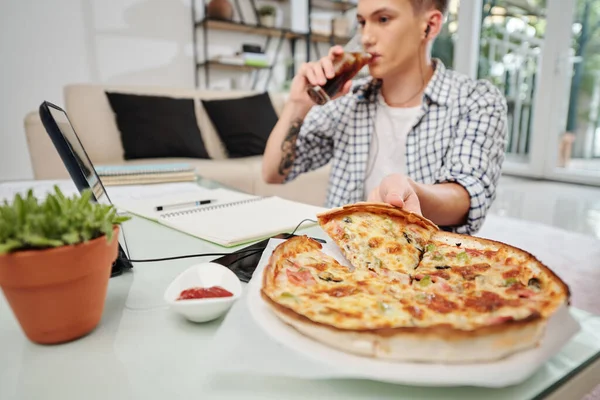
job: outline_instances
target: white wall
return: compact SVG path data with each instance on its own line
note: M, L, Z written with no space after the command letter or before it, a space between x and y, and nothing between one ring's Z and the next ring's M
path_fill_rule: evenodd
M0 23L2 31L0 38L0 58L1 62L0 85L2 96L0 112L0 179L12 179L29 178L32 174L24 135L23 118L28 111L35 110L44 99L61 103L61 86L71 80L88 80L89 76L85 51L81 3L76 0L56 0L45 2L30 0L1 0Z
M27 112L35 111L42 101L46 100L63 105L62 89L65 84L76 82L98 82L189 86L193 85L193 69L191 53L191 18L188 5L182 1L156 0L103 0L1 0L0 23L1 28L0 43L2 106L0 110L0 180L31 178L32 172L24 134L23 119Z
M65 84L81 82L191 87L195 84L192 45L192 19L189 0L0 0L0 87L1 91L0 126L0 180L23 179L33 178L24 134L23 119L28 112L35 111L42 101L47 100L61 106L63 102L62 89ZM264 44L264 37L241 36L236 34L213 31L208 39L212 55L221 51L232 52L239 48L242 41ZM271 84L271 88L281 87L284 79L283 66ZM289 46L285 43L279 62L286 62ZM211 81L236 76L211 73ZM301 52L305 47L300 43L297 49ZM247 10L243 13L249 18L252 14Z

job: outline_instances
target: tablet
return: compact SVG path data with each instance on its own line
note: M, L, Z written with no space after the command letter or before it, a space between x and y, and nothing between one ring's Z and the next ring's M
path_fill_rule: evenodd
M93 194L92 200L98 203L105 204L112 204L108 195L93 165L75 131L65 111L59 107L49 102L45 101L39 107L40 116L45 129L47 132L70 176L80 193L86 189L91 189ZM119 244L119 255L112 268L112 276L120 275L126 269L133 268L121 246Z

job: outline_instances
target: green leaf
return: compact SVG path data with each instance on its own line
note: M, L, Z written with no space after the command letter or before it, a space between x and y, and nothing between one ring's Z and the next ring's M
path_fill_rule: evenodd
M51 212L60 213L61 209L58 199L54 197L50 197L52 198L49 198L47 203L50 209L49 211Z
M23 223L26 213L25 204L20 194L17 194L14 201L13 206L16 213L17 219L20 223Z
M92 192L88 189L87 189L85 190L84 190L79 200L79 203L82 208L83 208L88 204L90 203L91 199Z
M8 241L3 243L0 243L0 254L5 254L10 252L14 249L20 248L22 245L22 243L18 241L14 240L13 240Z
M39 248L52 247L56 247L60 246L64 244L62 240L59 240L48 238L34 234L23 234L23 240L32 247Z
M107 240L110 242L112 240L113 234L113 225L111 221L107 221L103 224L102 228L102 232L107 236Z
M116 216L113 222L117 225L119 225L131 219L131 217L127 216Z
M64 195L60 189L58 185L54 185L54 190L55 196L56 196L58 200L63 201L65 200L65 196Z
M69 232L62 235L62 240L64 243L72 245L80 242L80 236L75 232Z

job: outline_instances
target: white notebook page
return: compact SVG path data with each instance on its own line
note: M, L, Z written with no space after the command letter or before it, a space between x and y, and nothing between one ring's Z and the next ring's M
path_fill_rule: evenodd
M300 203L276 197L268 197L224 205L200 209L196 211L168 214L164 214L161 218L161 222L174 228L198 237L226 246L231 246L263 238L284 232L290 232L301 222L305 219L311 219L316 221L316 215L326 210L325 208ZM306 225L311 225L307 221Z
M118 208L149 219L162 221L161 216L167 211L157 211L156 207L197 201L205 199L209 199L213 201L213 205L222 204L255 198L259 197L221 188L215 189L207 189L194 185L197 190L187 191L178 191L158 193L154 195L145 196L144 190L140 192L140 196L127 198L125 196L114 202ZM176 210L181 212L192 209L211 207L209 205L198 206L193 206Z

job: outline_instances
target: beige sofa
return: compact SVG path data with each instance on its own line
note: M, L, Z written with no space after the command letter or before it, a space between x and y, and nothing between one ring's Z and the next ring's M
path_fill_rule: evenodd
M249 193L264 196L274 195L315 205L323 205L325 200L329 166L303 175L293 182L283 185L271 185L264 182L261 175L262 156L239 158L228 158L225 148L199 99L217 99L243 97L253 93L241 91L218 91L157 87L112 86L88 84L67 85L64 90L64 107L91 160L97 165L131 164L183 162L193 164L199 176L215 180L228 186ZM210 160L185 158L173 158L124 160L123 156L124 152L115 118L104 91L110 91L135 94L160 95L179 98L194 98L198 123ZM53 179L68 178L68 174L50 140L41 122L38 112L34 110L25 117L25 130L35 178L40 179ZM269 93L276 112L280 112L285 100L282 94Z

